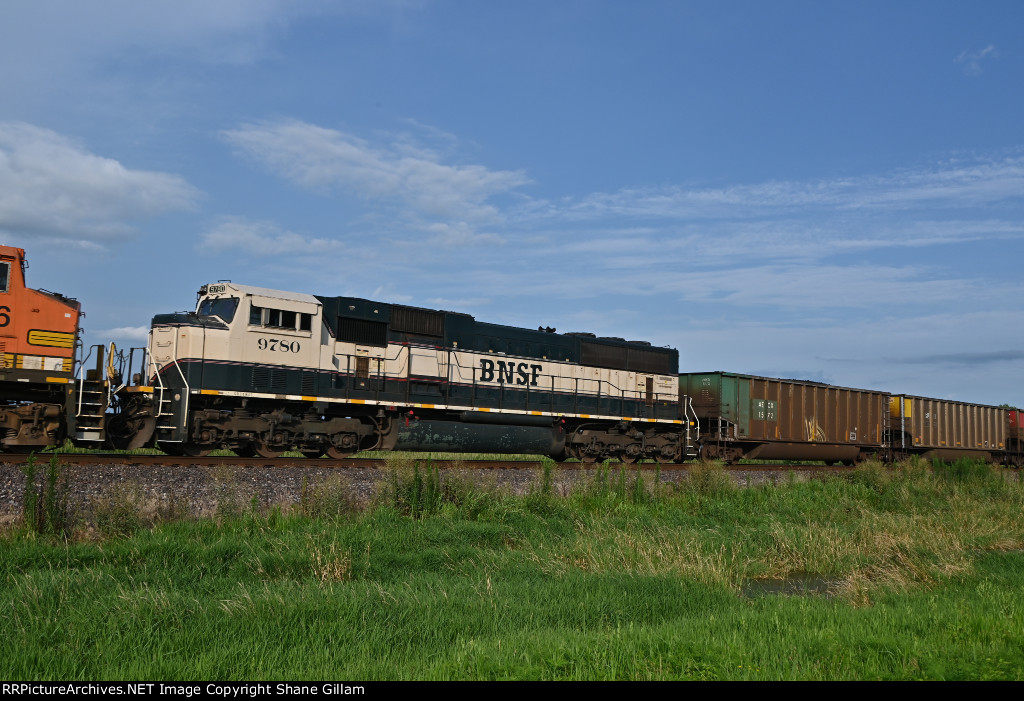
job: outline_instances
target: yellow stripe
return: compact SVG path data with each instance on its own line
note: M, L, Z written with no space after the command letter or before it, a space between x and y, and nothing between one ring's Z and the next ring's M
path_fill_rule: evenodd
M52 383L67 383L70 381L66 378L50 377L46 377L46 381Z
M32 345L61 348L72 348L74 344L74 334L61 332L33 330L28 333L28 343Z
M291 400L300 399L304 401L320 401L339 404L372 405L391 405L391 402L382 402L374 400L352 399L298 395L288 395L212 390L193 390L193 393L228 396L265 397ZM576 417L588 419L615 419L611 416L584 414L557 414L552 412L503 410L495 408L413 403L405 404L399 403L394 406L433 408L504 414L523 414L543 416L557 416ZM621 417L620 420L668 424L682 424L687 422L679 420ZM127 392L153 393L158 389L153 386L136 386L123 388ZM695 425L692 421L689 425Z

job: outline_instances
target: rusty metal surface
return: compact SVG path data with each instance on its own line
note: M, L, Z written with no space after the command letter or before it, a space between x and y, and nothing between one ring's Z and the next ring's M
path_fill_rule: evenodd
M680 376L681 390L691 396L695 412L702 421L723 417L736 426L730 439L742 441L785 443L792 447L803 445L869 447L880 446L882 438L882 423L888 395L883 392L848 388L803 381L768 378L727 373L688 373ZM775 457L777 450L759 454L761 458ZM792 452L779 446L784 453Z
M947 459L954 458L969 452L981 455L1005 449L1010 427L1010 410L998 407L907 395L892 396L889 406L889 420L896 447L915 452L925 451L932 456Z
M1024 411L1018 410L1008 410L1009 420L1009 428L1008 437L1020 441L1024 440Z

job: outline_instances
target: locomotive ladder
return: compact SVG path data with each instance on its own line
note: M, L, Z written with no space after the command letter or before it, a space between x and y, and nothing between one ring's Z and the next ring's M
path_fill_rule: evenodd
M177 344L177 337L175 337L175 344L171 360L181 379L183 387L177 390L181 400L176 412L175 401L169 395L173 396L175 390L165 385L160 370L153 358L149 356L150 375L155 377L155 382L153 398L154 404L154 414L156 422L155 430L156 440L162 442L180 443L184 442L185 438L174 435L184 427L187 422L191 388L178 361Z
M75 418L74 432L76 441L93 441L99 443L105 439L105 421L108 402L107 382L103 378L103 361L104 349L102 344L94 347L80 364L77 383L77 399L75 403ZM92 354L94 348L97 352L97 363L95 369L85 369L85 363Z
M699 452L694 437L700 436L700 429L699 420L693 408L691 396L683 395L683 417L685 429L685 443L683 452L686 458L695 459L699 457Z

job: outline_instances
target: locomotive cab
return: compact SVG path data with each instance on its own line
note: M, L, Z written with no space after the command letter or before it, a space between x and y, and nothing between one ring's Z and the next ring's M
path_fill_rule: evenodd
M252 389L301 390L302 378L294 375L294 369L318 367L322 342L320 304L313 296L287 293L263 288L220 282L200 287L195 312L158 315L153 318L149 348L150 372L154 384L185 388L243 386Z
M27 265L24 249L0 245L0 369L15 370L19 378L44 381L47 374L58 373L70 378L80 306L77 301L56 293L26 288L24 272Z

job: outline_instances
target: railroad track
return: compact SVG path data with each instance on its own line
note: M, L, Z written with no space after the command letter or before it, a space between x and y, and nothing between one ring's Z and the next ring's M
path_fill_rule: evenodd
M270 458L226 456L182 457L166 455L139 455L119 453L43 453L35 455L37 462L44 465L54 455L64 464L75 465L197 466L202 467L229 466L254 467L305 467L351 469L368 468L385 468L389 462L387 458L351 458L339 460L324 458L288 457ZM403 461L420 462L422 466L428 463L440 469L462 468L467 469L542 469L542 461L518 460L439 460L427 458L403 458ZM847 466L758 464L725 465L727 471L782 471L797 470L815 472L841 472L853 469ZM686 471L694 463L670 464L643 463L625 464L611 462L608 466L614 470L624 467L629 470L656 471ZM553 464L556 470L597 470L601 463L560 462ZM24 464L30 455L6 453L0 455L0 464Z

